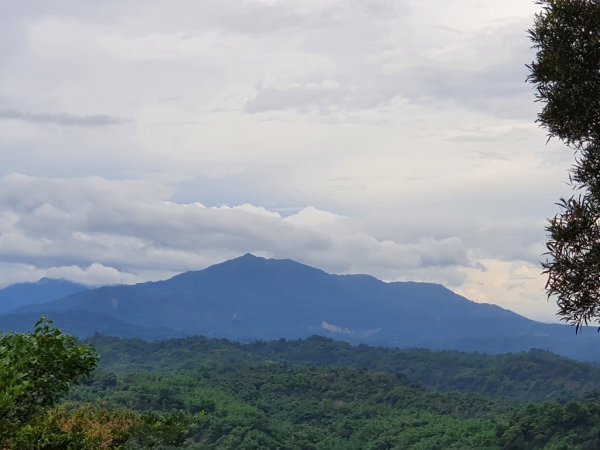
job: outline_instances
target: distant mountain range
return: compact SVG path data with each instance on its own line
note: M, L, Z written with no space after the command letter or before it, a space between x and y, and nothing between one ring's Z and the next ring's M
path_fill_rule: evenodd
M501 353L523 351L539 348L579 359L600 360L600 336L593 330L584 330L583 335L575 336L574 329L564 325L545 324L531 320L495 305L475 303L437 284L408 282L386 283L366 275L335 275L289 260L265 259L249 254L199 271L187 272L164 281L105 287L81 291L42 303L37 301L0 316L0 330L22 330L28 328L41 313L46 314L65 330L80 336L87 336L97 332L109 335L150 339L200 334L210 337L223 337L240 341L300 338L318 334L354 343L364 342L373 345Z
M11 285L0 290L0 314L13 311L23 306L34 304L40 304L71 295L88 289L86 286L68 281L63 279L55 279L43 278L38 281L33 283L20 283Z

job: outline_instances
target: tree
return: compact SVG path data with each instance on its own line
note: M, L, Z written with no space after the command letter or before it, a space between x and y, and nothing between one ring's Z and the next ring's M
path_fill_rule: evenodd
M544 105L536 121L548 130L549 139L556 137L576 152L576 157L569 178L577 195L558 200L559 213L548 221L547 261L541 264L548 277L546 286L547 296L556 298L560 318L580 330L581 326L600 321L600 0L537 0L542 10L535 17L534 26L528 31L536 53L536 59L527 67L531 70L527 80L535 85L537 101Z
M58 329L52 327L52 322L43 316L35 325L34 332L25 334L10 333L0 336L0 442L5 440L21 427L29 423L49 407L55 405L68 391L70 386L78 380L91 374L98 362L98 355L92 346L76 344L75 338L64 334Z

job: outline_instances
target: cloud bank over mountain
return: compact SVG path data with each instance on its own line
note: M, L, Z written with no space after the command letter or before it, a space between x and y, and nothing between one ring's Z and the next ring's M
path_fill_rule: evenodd
M10 175L0 179L0 253L5 264L37 266L54 273L62 269L66 275L69 267L88 267L84 271L90 282L97 282L113 273L113 282L137 280L131 275L136 273L141 281L146 273L161 275L203 267L227 257L249 252L267 255L282 255L310 263L320 262L325 268L344 273L369 271L398 276L403 272L432 267L448 270L448 283L452 280L455 268L470 265L464 244L459 238L424 238L416 241L398 242L377 239L361 230L348 218L309 207L287 216L248 204L236 206L207 207L199 203L185 204L169 201L169 189L149 182L98 179L48 179L17 175Z
M544 147L545 135L534 123L538 107L524 81L532 54L526 32L538 5L515 0L494 4L475 0L402 2L383 0L224 0L165 2L130 0L95 3L58 0L51 2L6 2L0 5L0 189L0 247L3 283L31 280L52 271L89 284L161 278L182 270L195 269L250 251L279 258L292 258L336 272L367 272L388 280L413 279L443 283L476 300L495 302L538 319L552 319L554 306L546 301L538 262L543 258L544 220L554 214L554 201L568 191L564 183L572 154L553 142Z

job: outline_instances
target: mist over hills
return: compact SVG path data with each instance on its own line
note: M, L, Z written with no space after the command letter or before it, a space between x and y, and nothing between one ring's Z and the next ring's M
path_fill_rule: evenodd
M415 347L496 353L527 351L531 348L539 348L579 359L600 360L600 336L591 330L585 330L583 335L575 336L574 329L564 325L545 324L531 320L495 305L475 303L437 284L409 282L386 283L366 275L335 275L289 260L266 259L247 254L241 257L197 271L187 272L164 281L105 287L83 291L41 304L31 304L6 315L0 315L0 330L21 329L24 323L44 313L65 329L80 336L88 336L96 332L110 335L154 339L197 334L243 341L300 338L316 334L356 343L406 348Z

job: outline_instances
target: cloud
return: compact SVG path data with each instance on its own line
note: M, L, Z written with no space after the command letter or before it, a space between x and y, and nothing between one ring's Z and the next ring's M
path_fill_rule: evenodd
M141 274L133 274L126 271L120 271L112 267L106 266L100 263L93 263L87 266L63 266L37 267L31 264L3 262L0 265L0 288L12 284L22 282L35 282L45 277L56 279L65 279L92 287L103 286L113 284L130 284L150 280L164 278L164 273L157 274L148 272Z
M0 258L8 263L32 265L40 268L63 267L92 267L96 264L115 269L114 278L119 279L126 270L129 274L124 280L135 279L135 273L147 271L162 271L166 273L203 268L209 264L250 252L281 258L291 258L340 273L370 272L386 278L399 278L404 271L435 267L441 268L470 265L464 246L459 238L436 239L428 237L412 242L381 241L355 228L350 219L310 207L284 218L278 213L249 204L231 207L207 207L199 203L180 204L170 200L171 190L163 186L146 182L109 180L98 178L76 179L53 179L11 175L0 179Z
M245 110L250 113L283 110L292 110L302 113L336 114L341 112L383 108L396 105L401 108L404 101L419 104L443 105L456 109L472 109L503 117L525 116L531 119L533 107L525 108L516 106L531 93L524 81L526 74L524 63L532 57L525 31L529 21L518 18L495 24L489 24L467 32L427 27L417 31L410 27L406 17L395 16L392 22L386 17L372 17L364 24L362 32L371 37L365 42L362 34L352 35L350 27L343 28L346 38L342 43L332 31L331 41L314 48L309 39L304 43L303 50L327 58L334 63L334 69L327 74L297 76L256 85L255 96L246 103ZM347 52L348 47L355 49L352 53ZM429 36L421 36L425 31L429 32Z
M29 175L0 178L0 260L7 261L0 283L57 270L76 276L130 282L202 267L251 250L265 256L293 258L337 273L366 272L388 280L434 281L482 293L489 301L534 305L535 294L545 304L543 287L522 290L510 287L520 278L494 279L494 272L511 263L536 271L544 237L544 218L552 216L572 156L554 144L544 147L545 135L533 123L537 106L524 79L531 54L526 31L539 4L517 0L494 3L477 0L402 2L387 0L181 0L176 8L167 2L131 0L84 2L59 0L34 6L14 1L0 18L0 132L1 176L16 172Z
M323 321L320 325L321 329L333 334L337 334L357 336L371 336L381 331L381 328L372 329L366 330L356 330L350 329L346 327L340 326Z
M51 267L43 270L45 277L57 279L66 279L86 285L91 286L100 286L117 283L120 284L129 284L143 281L147 281L137 275L124 271L119 271L112 267L107 267L100 263L93 263L88 266L81 267L79 266L69 266Z
M52 113L48 112L40 113L24 112L11 109L2 109L0 112L0 120L16 120L33 123L57 125L67 127L102 127L110 125L119 125L125 123L126 120L106 115L74 115L63 113Z
M483 271L473 268L466 269L467 277L463 285L456 289L458 293L472 300L484 302L499 303L504 307L536 319L549 322L557 321L556 316L556 304L552 301L548 301L545 296L539 294L544 292L545 277L541 273L540 267L523 261L503 261L487 259L481 261L489 270Z

